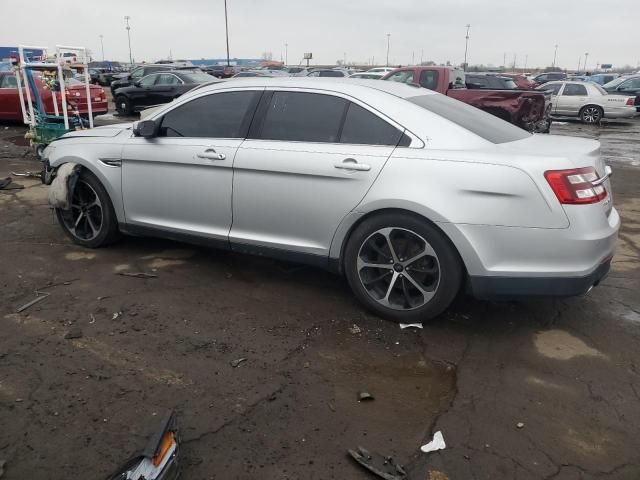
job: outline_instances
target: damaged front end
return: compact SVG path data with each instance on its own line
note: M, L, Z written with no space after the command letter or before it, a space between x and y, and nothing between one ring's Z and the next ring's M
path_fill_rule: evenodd
M42 179L45 184L50 185L48 192L48 202L51 207L66 210L70 208L72 199L72 195L74 190L82 168L79 164L71 162L63 164L59 168L55 169L50 168L47 161L45 159Z

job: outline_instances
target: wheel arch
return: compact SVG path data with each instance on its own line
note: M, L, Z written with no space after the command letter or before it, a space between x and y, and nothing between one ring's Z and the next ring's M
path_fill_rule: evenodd
M103 167L110 169L105 172L92 162L84 158L76 156L67 156L56 159L49 164L51 168L56 170L66 163L75 163L80 166L81 170L86 170L93 174L100 182L106 190L119 222L124 222L124 211L121 192L114 189L113 182L117 180L117 185L120 185L120 178L117 179L113 178L114 172L117 170L119 178L120 167Z
M427 223L440 232L450 245L460 260L463 270L463 281L467 278L468 274L465 260L460 249L447 233L438 225L437 221L432 220L426 216L409 209L400 207L382 207L368 212L360 216L348 226L345 233L338 239L334 237L334 242L339 242L334 251L333 244L331 250L339 256L330 256L329 261L330 270L340 274L344 273L345 250L350 237L358 226L368 219L379 215L392 213L409 215L419 220Z
M587 103L587 104L581 107L578 113L578 117L582 120L582 115L585 109L589 108L590 107L594 107L600 110L601 114L600 120L602 120L605 116L605 111L603 106L593 103Z

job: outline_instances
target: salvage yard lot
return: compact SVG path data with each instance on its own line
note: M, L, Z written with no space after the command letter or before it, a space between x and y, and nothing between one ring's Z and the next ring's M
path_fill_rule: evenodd
M0 193L1 292L0 371L0 459L6 461L3 479L101 478L140 449L167 407L177 410L183 440L182 457L184 479L371 479L345 455L347 449L360 446L389 455L406 466L412 479L640 479L640 140L640 120L597 127L570 122L553 124L552 133L598 138L603 144L602 156L613 168L614 203L624 221L611 275L585 298L488 304L461 297L449 312L422 330L404 329L363 312L343 279L313 268L160 240L128 238L109 248L89 251L72 244L54 220L46 200L46 189L33 179L15 179L26 189ZM23 127L0 124L0 179L14 171L37 170L40 166L20 143ZM440 429L448 446L442 452L425 454L418 449ZM35 297L37 290L51 295L19 314L15 310ZM127 278L118 272L153 272L158 278ZM364 389L376 398L359 404L357 394Z

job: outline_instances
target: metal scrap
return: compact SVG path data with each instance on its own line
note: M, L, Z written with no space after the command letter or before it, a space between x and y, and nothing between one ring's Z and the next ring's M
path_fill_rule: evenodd
M150 278L156 278L159 276L151 273L141 272L117 272L117 275L125 276L130 277L147 279Z
M358 451L348 450L349 455L359 464L379 477L388 480L404 480L408 478L408 474L401 465L395 463L392 457L379 454L374 452L370 452L362 447L358 447Z
M0 179L0 190L10 190L23 189L24 187L25 186L13 183L11 177L7 177L3 179Z
M27 172L19 173L15 172L11 172L11 176L12 175L19 177L25 177L41 179L42 174L39 172L29 171L25 171Z
M16 311L16 313L20 313L25 310L29 308L35 304L43 300L48 297L51 293L35 291L37 297L29 302L19 307Z
M242 363L248 360L245 358L240 358L230 362L230 364L233 368L237 368Z

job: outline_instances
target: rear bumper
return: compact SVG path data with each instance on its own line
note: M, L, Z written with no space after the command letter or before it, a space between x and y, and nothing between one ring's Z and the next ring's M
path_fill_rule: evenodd
M539 297L565 297L582 295L588 292L593 286L597 286L608 274L611 264L611 258L600 265L586 276L574 277L494 277L469 276L468 289L474 297L484 300L496 300L514 298Z
M631 118L637 116L638 112L632 105L627 107L609 107L605 109L604 118Z

